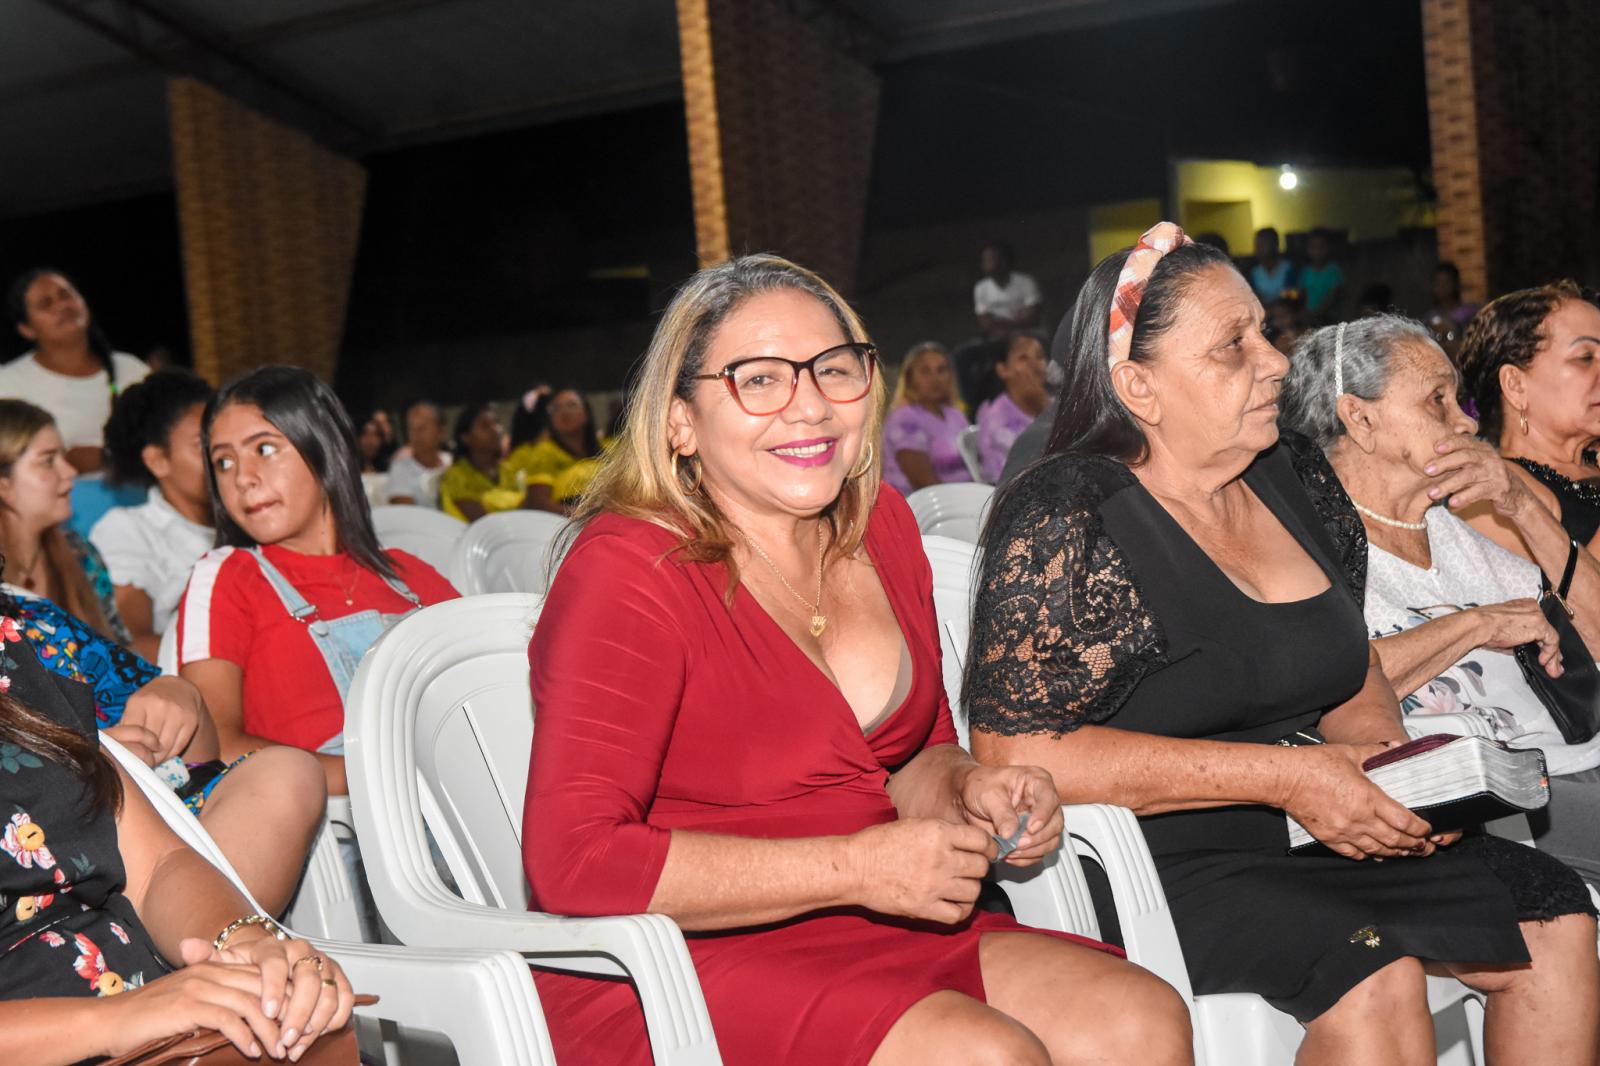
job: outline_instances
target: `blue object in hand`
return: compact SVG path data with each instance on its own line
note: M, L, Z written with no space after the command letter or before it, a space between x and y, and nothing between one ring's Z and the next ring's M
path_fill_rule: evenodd
M1003 859L1016 849L1020 840L1027 830L1029 812L1023 812L1020 816L1017 830L1010 838L1004 838L991 834L997 845L998 849L996 861Z

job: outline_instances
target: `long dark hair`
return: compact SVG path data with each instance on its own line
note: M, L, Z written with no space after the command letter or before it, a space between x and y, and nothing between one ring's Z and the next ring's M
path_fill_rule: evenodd
M82 290L71 277L64 272L50 267L35 267L24 272L15 279L7 292L5 303L6 314L13 326L26 325L28 316L26 295L33 283L42 277L53 275L61 277L82 296ZM117 386L112 347L94 317L91 308L87 333L88 348L100 361L106 370L111 391L115 395Z
M1064 369L1064 380L1058 396L1058 407L1046 453L1108 457L1129 464L1139 463L1147 456L1148 444L1141 428L1114 391L1108 366L1110 307L1120 273L1132 248L1115 252L1099 263L1081 288L1071 312L1064 317L1052 344L1052 359ZM1207 244L1188 244L1165 255L1152 271L1135 319L1129 357L1134 362L1150 361L1155 342L1174 326L1179 303L1199 272L1221 264L1235 270L1227 254Z
M330 506L340 547L360 565L390 580L398 575L379 545L361 480L361 465L354 427L347 412L331 388L305 369L281 365L258 368L226 383L207 404L202 421L202 444L216 525L218 546L255 547L256 543L224 508L210 455L212 426L219 412L234 404L257 406L263 417L288 439L310 468Z
M60 765L72 772L84 785L90 808L118 813L123 798L120 780L109 756L104 753L94 735L86 736L71 727L35 711L9 692L0 692L0 743L11 745ZM0 589L0 616L14 620L20 612L11 596ZM20 654L34 655L30 645ZM4 558L0 555L0 574L4 569ZM43 672L42 664L34 668ZM0 655L9 654L0 649Z
M156 479L144 462L143 449L151 444L166 450L175 427L188 411L209 401L214 391L208 382L184 369L164 369L156 372L131 386L117 398L105 427L105 445L108 479L114 483L153 486Z
M555 398L566 391L577 395L586 412L586 423L582 434L584 454L577 458L591 458L599 455L600 444L592 406L586 393L574 386L563 386L536 394L532 404L518 403L513 412L509 432L511 449L536 441L541 434L548 431L557 444L564 448L565 444L556 439L549 415L549 409Z

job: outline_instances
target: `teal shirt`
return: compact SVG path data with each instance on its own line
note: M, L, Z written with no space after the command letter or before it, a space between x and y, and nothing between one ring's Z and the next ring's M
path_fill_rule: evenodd
M1325 303L1336 289L1344 283L1344 276L1338 264L1331 262L1320 268L1308 265L1301 269L1300 280L1304 292L1306 308L1313 312L1323 310Z

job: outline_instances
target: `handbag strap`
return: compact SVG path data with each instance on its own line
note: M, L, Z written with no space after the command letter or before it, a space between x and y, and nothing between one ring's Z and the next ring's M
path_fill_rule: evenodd
M1569 552L1558 589L1553 589L1548 577L1541 568L1541 596L1553 595L1570 619L1575 617L1575 613L1567 602L1567 598L1575 571L1580 548L1575 539L1569 538Z

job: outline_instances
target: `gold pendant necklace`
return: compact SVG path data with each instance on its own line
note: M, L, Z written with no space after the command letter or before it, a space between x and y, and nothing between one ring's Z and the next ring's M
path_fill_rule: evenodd
M751 548L766 564L794 598L811 612L810 631L813 637L820 637L827 625L828 619L821 611L824 571L824 558L825 544L822 524L819 520L817 529L818 537L818 585L816 603L808 601L795 590L765 551L747 534L740 530L740 534Z

